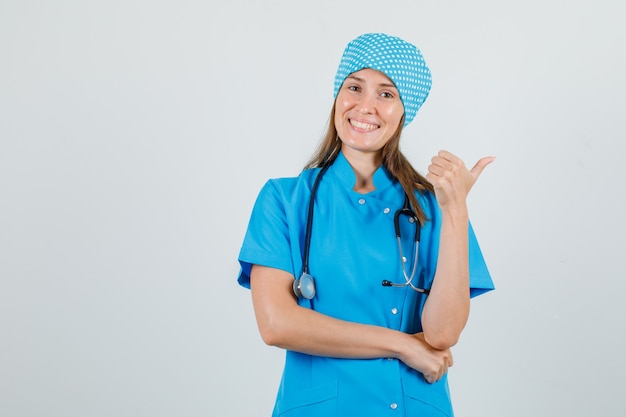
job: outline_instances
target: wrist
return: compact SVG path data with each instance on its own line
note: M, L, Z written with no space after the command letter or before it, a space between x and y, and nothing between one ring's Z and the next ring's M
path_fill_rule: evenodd
M411 348L412 340L412 336L403 332L398 331L397 336L393 342L391 348L391 356L404 362L409 355Z
M469 220L469 216L467 206L464 204L458 205L441 208L442 219L445 221L450 221L454 224L466 224Z

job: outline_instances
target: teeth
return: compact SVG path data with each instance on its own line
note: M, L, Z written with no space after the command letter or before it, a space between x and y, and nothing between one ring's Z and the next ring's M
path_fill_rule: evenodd
M360 129L367 130L372 130L377 128L379 126L375 125L352 120L350 121L352 125L353 126Z

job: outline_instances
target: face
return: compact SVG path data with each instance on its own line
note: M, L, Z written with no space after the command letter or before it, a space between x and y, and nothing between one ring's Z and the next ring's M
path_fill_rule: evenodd
M391 138L398 128L404 112L404 108L398 91L391 80L381 72L371 69L363 69L348 76L339 91L336 99L334 121L336 129L341 140L343 153L368 153L379 155L382 148Z

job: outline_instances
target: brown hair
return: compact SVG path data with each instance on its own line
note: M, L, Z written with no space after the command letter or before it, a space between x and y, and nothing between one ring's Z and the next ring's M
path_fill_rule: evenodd
M404 120L404 115L391 139L385 145L382 150L382 164L388 171L400 184L409 198L410 203L422 225L427 220L426 216L415 195L415 191L421 192L426 191L435 192L431 183L423 176L416 171L400 150L399 144ZM323 138L316 151L305 166L305 169L320 167L332 164L340 152L342 144L337 132L334 121L335 105L333 104L326 133Z

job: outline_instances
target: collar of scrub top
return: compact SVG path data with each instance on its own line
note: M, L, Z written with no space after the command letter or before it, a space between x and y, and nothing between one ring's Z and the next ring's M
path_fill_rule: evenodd
M356 180L356 175L353 168L342 152L339 153L332 165L331 171L336 178L349 190L353 190ZM375 188L369 195L373 195L393 186L396 182L395 178L390 174L384 166L381 166L374 172L372 180Z
M404 205L395 212L394 219L394 231L397 239L401 264L405 283L395 283L384 279L381 284L386 287L402 287L409 286L418 293L429 294L429 290L416 287L413 283L417 267L420 232L420 224L410 205L408 197L405 193ZM309 274L309 253L314 211L314 203L320 181L328 169L332 166L333 170L337 170L337 177L351 190L356 180L356 174L341 151L334 162L321 168L317 175L312 188L308 208L303 258L303 267L301 277L293 281L293 290L296 297L301 297L311 300L316 296L315 279ZM407 259L403 256L399 223L400 215L406 215L410 222L415 224L416 230L414 236L414 253L411 272L408 275L405 264ZM379 191L393 185L394 179L383 166L374 172L373 180L375 187Z

